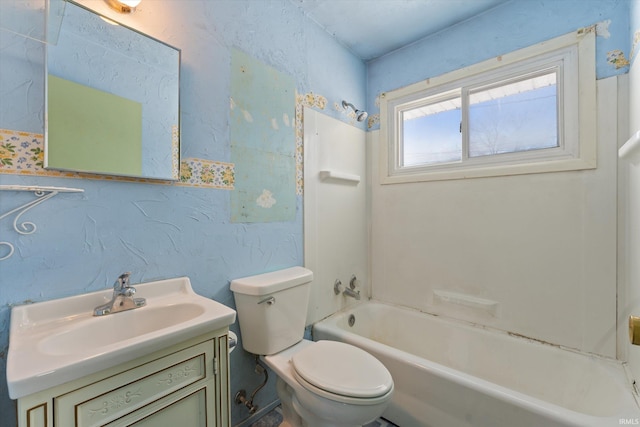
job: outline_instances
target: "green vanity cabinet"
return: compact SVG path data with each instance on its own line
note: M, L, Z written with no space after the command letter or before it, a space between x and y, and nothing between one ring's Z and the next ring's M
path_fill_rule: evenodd
M228 328L224 328L120 365L19 399L18 404L18 427L50 427L133 426L230 427L228 342Z

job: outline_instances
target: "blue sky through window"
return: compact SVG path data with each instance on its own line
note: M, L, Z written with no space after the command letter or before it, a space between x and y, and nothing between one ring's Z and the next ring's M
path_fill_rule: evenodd
M558 115L556 78L555 72L503 85L469 91L469 157L474 157L558 147ZM401 166L406 167L444 163L458 162L462 160L462 135L461 131L462 115L460 108L451 109L452 101L460 105L460 97L422 106L408 111L403 119L403 152L401 156Z
M469 126L470 130L469 155L471 157L550 148L558 146L556 84L513 95L478 103L473 102L474 95L470 96Z
M444 163L460 161L462 156L462 136L460 132L461 110L455 109L404 121L404 147L403 166L413 166L436 163Z

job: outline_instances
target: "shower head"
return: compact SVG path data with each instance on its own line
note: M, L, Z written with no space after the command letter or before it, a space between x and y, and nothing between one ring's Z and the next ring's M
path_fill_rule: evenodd
M369 114L365 111L356 109L356 107L352 104L344 100L343 99L342 104L343 108L346 109L349 107L353 109L356 116L357 121L361 122L365 120Z

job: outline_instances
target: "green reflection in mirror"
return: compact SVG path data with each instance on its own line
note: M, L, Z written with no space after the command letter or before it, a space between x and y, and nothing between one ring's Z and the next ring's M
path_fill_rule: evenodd
M142 175L142 105L134 101L50 75L48 75L48 121L49 143L46 154L49 166L57 169L137 176Z

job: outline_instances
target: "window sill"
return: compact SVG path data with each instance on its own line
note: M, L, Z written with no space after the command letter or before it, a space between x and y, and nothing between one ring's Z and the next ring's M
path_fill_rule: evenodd
M457 167L449 169L443 169L420 172L410 171L393 175L381 177L381 184L392 184L434 181L467 179L518 175L544 173L596 169L596 156L594 155L588 158L553 160L537 162L530 162L521 164L503 165L479 166L463 168Z

